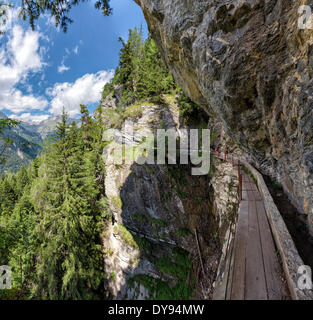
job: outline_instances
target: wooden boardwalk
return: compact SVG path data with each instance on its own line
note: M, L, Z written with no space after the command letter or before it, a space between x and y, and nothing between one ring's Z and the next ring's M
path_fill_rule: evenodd
M226 286L225 299L230 300L285 300L288 293L282 281L282 276L283 272L276 253L274 242L264 206L263 200L256 186L248 174L242 172L242 200L240 204L239 213L234 243L229 265L229 270L226 276L228 277Z

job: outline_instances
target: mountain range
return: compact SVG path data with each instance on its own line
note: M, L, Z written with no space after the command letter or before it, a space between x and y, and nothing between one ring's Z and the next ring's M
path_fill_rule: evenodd
M22 165L26 166L41 152L44 141L48 138L53 136L57 123L61 120L61 116L52 116L46 120L36 123L21 122L17 127L9 130L7 129L3 130L2 136L10 139L14 141L12 145L5 152L6 162L4 165L0 165L0 174L10 172L14 173L18 171ZM0 118L8 118L4 113L0 112ZM0 139L0 149L3 143ZM69 119L70 123L75 119Z

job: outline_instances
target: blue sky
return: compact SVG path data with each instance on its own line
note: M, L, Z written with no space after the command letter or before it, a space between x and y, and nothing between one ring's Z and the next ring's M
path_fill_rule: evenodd
M10 117L28 121L38 122L50 116L59 114L64 106L72 118L79 114L79 103L89 105L91 112L99 101L103 85L110 80L118 63L119 53L121 45L118 41L119 36L127 40L128 30L136 26L142 26L145 37L147 33L147 27L141 9L131 0L111 0L113 14L108 17L104 17L101 12L94 8L94 0L73 7L70 16L74 21L65 33L55 28L53 20L48 15L40 18L35 31L31 31L29 25L16 17L17 10L13 11L10 16L5 35L0 37L0 109Z

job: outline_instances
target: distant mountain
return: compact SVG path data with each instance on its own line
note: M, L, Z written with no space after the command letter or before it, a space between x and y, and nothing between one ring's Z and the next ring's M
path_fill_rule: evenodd
M42 150L42 146L45 139L54 135L57 124L61 120L61 116L53 116L37 124L25 122L20 123L17 127L10 130L6 129L3 132L3 136L11 139L15 142L6 150L6 162L4 165L0 165L0 173L17 172L22 165L28 165ZM0 118L8 118L4 113L0 112ZM0 151L4 142L0 141ZM74 119L69 119L69 122L78 121Z

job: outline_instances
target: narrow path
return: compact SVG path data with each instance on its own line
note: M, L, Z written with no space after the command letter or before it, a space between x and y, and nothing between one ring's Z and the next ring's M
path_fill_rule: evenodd
M228 277L226 291L226 299L231 300L283 300L287 296L281 279L283 272L276 253L274 242L262 199L257 187L249 176L244 171L242 174L242 200L240 204L234 244Z

